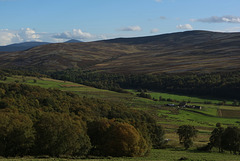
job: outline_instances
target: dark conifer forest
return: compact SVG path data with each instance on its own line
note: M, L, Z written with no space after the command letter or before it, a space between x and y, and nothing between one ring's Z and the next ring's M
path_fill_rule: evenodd
M107 89L115 91L124 92L123 88L124 89L144 89L156 91L169 92L190 95L217 97L225 99L240 99L239 93L240 91L240 73L238 72L207 73L196 73L166 74L168 73L160 74L113 74L93 72L84 72L80 70L65 70L67 71L56 72L49 75L53 78L63 80L67 80L88 85L96 87L102 89Z

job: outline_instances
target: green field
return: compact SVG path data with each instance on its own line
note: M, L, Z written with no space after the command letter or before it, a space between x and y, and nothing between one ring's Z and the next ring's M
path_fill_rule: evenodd
M212 104L217 104L222 102L223 100L216 99L202 98L194 96L187 96L175 94L163 93L164 92L159 93L161 92L156 92L148 91L147 94L150 94L152 98L159 99L160 96L163 99L172 99L172 100L180 102L183 101L194 103L198 103L203 104L207 102L210 102ZM135 94L140 93L135 90L128 90L128 91L133 93ZM228 100L229 101L225 101L225 104L230 105L233 103L232 101Z

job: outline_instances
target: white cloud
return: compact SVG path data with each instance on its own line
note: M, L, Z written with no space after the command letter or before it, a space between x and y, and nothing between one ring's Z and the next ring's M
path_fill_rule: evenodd
M162 2L164 0L154 0L157 2Z
M21 38L23 41L41 41L39 40L40 36L40 35L35 32L35 30L28 28L24 29L23 27L18 34Z
M189 30L192 30L193 28L190 24L180 25L182 24L176 26L177 29Z
M6 45L14 43L18 43L28 41L42 41L38 38L40 38L40 35L38 34L33 30L29 28L24 29L23 27L22 29L18 30L12 30L4 29L0 29L0 45Z
M223 17L213 16L208 18L198 19L193 19L190 21L197 22L212 23L240 23L240 17L234 16L228 15L230 16L221 16Z
M0 32L0 45L6 45L10 44L14 42L18 42L21 41L21 37L20 39L19 35L15 34L14 32L10 31L7 29L1 29Z
M69 31L53 35L53 38L62 39L78 39L82 40L94 38L95 36L89 33L85 32L84 32L80 29L73 29L72 32L69 32Z
M89 33L85 32L84 32L80 29L74 29L71 31L69 31L61 33L51 33L43 32L39 33L34 30L30 28L21 28L23 29L16 30L0 29L0 46L9 45L9 44L25 42L30 41L35 41L54 42L63 42L67 40L65 39L77 39L87 41L98 40L107 39L107 36L103 35L93 35Z
M140 26L130 26L122 28L121 27L120 31L141 31L142 30Z
M159 29L155 28L151 30L150 33L155 33L159 32Z

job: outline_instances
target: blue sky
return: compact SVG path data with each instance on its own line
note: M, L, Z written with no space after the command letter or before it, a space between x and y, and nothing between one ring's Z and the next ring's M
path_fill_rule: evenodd
M240 0L0 0L0 45L29 41L38 41L59 42L66 41L70 39L76 39L84 41L90 41L120 37L130 37L154 35L168 33L190 30L204 30L226 32L240 32Z

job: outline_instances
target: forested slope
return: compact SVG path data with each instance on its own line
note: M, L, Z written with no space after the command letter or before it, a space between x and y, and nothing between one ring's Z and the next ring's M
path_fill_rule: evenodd
M15 83L11 84L0 83L0 88L0 148L0 155L5 157L12 156L35 155L43 155L58 156L62 155L73 156L84 156L88 154L106 156L110 155L115 156L143 156L148 154L152 146L159 147L163 145L163 131L161 127L156 125L156 121L148 115L144 113L126 108L122 105L118 105L113 103L90 98L80 97L75 94L54 89L48 89ZM117 137L104 137L99 140L100 135L109 136L119 136ZM101 147L112 147L112 152Z
M155 91L170 92L191 95L205 96L212 97L217 97L225 99L235 99L239 100L240 82L240 73L236 71L236 72L207 73L189 73L171 74L167 73L155 75L153 74L115 74L92 72L85 72L81 70L67 70L63 71L56 72L49 74L56 79L67 80L88 85L100 88L108 89L120 92L125 92L120 88L137 89L146 89Z

